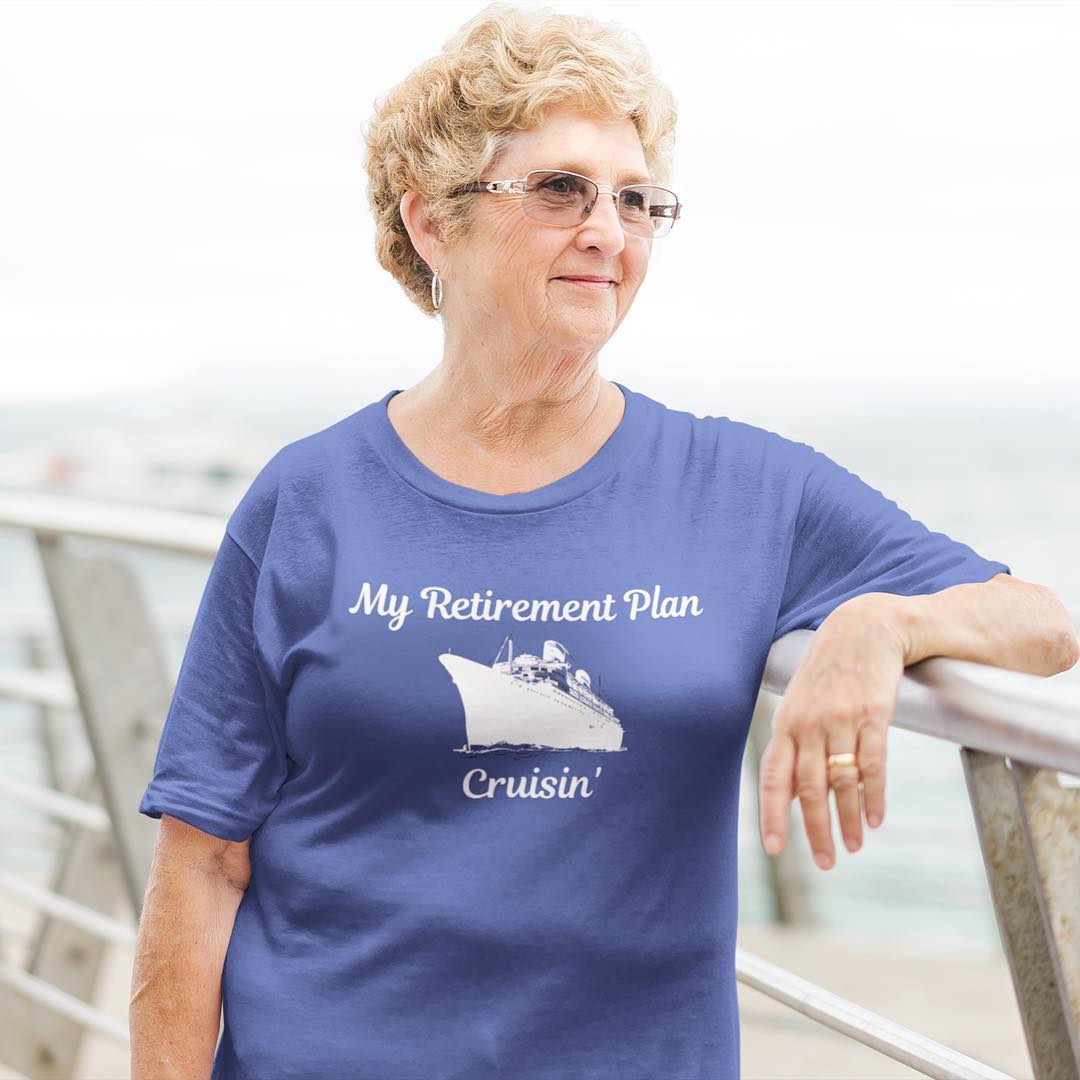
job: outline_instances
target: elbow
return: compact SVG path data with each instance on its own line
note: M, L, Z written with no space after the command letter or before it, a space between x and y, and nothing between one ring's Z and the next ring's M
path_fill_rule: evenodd
M1057 674L1072 669L1080 660L1080 641L1071 622L1061 632L1059 636L1058 661L1059 665L1054 673Z
M1046 585L1036 585L1037 590L1044 599L1044 605L1039 612L1037 623L1039 627L1039 647L1046 675L1054 675L1070 670L1080 661L1080 642L1070 614L1060 597Z
M1053 603L1058 610L1059 618L1053 639L1054 643L1055 669L1053 673L1057 674L1072 669L1080 660L1080 641L1068 610L1058 595L1048 588Z

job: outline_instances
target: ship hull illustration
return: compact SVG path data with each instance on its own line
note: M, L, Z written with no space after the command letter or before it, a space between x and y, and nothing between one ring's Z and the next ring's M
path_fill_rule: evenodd
M592 687L588 672L572 669L567 648L557 641L546 640L542 657L526 653L514 657L512 639L507 634L493 663L487 664L446 651L438 658L456 685L465 711L467 750L479 747L529 747L615 751L623 749L623 730L612 709ZM499 661L505 645L508 652L507 659Z

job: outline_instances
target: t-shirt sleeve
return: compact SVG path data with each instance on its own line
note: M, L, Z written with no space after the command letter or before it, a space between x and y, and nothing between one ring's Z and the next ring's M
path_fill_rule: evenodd
M816 629L837 606L854 596L876 591L908 596L934 593L957 584L987 581L998 573L1012 573L1008 565L979 556L970 546L928 528L872 486L819 451L799 443L810 456L795 526L787 574L772 641L797 628Z
M275 687L259 655L254 634L254 609L260 569L227 530L213 562L196 614L162 732L151 779L137 809L153 819L167 813L219 838L237 841L249 838L273 808L288 770Z

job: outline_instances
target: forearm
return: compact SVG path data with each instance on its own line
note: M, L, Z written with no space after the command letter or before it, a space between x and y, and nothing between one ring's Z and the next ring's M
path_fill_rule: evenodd
M155 855L140 920L132 978L129 1013L132 1080L149 1080L209 1078L220 1027L221 1009L221 978L224 960L242 893L222 873L189 864L186 860L159 850Z
M960 584L929 595L907 597L883 593L864 594L847 603L872 604L874 615L893 621L903 646L905 667L929 656L945 656L1045 676L1068 670L1078 661L1080 646L1064 606L1054 592L1044 586L1011 578L996 578L986 582Z

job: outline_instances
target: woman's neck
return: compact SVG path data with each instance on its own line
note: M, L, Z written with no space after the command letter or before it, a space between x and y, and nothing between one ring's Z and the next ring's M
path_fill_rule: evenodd
M391 397L387 407L389 418L402 441L421 462L443 479L477 490L506 494L537 489L574 471L590 459L618 426L624 409L623 394L613 382L601 378L594 362L587 370L565 380L517 375L501 379L481 376L474 371L440 365L416 385Z

